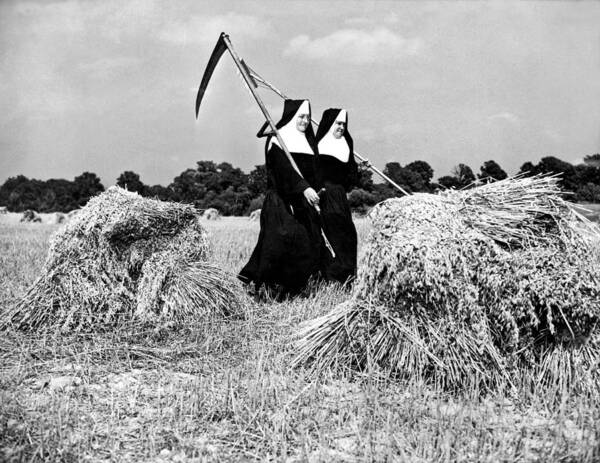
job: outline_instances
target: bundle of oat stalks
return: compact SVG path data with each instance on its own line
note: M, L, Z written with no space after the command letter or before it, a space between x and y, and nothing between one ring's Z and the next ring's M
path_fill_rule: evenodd
M2 325L8 324L27 329L46 327L64 329L77 329L114 324L122 320L185 322L215 314L231 315L239 312L242 291L236 280L208 262L210 252L205 231L198 222L198 216L192 206L143 198L137 194L112 186L104 193L94 198L70 221L52 237L49 252L41 275L20 301L2 316Z
M523 367L535 370L535 377L542 382L578 381L593 388L598 379L594 367L600 352L594 339L600 314L600 261L598 249L599 229L577 212L573 205L563 199L556 177L513 178L460 191L449 191L439 195L421 194L383 201L370 214L373 225L359 269L352 298L324 317L309 322L300 335L297 363L310 363L316 372L336 367L378 370L391 376L418 375L451 388L460 388L474 383L489 385L510 382Z

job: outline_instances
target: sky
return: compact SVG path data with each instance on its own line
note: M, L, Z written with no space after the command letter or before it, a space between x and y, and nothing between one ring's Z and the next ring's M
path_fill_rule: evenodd
M543 2L325 1L149 1L133 0L15 2L3 0L0 5L0 182L19 174L38 179L75 177L85 171L96 172L109 187L125 169L139 173L144 184L165 184L200 160L226 161L247 171L264 162L263 142L254 136L265 119L237 74L231 57L224 55L213 76L196 121L194 107L198 86L210 55L221 31L227 32L238 54L257 72L291 97L310 99L315 120L329 107L347 108L356 150L381 168L388 162L428 161L437 177L448 174L457 163L466 163L477 172L482 163L493 158L511 175L525 162L552 155L574 164L600 149L600 1ZM259 91L275 121L281 117L282 99L263 88Z

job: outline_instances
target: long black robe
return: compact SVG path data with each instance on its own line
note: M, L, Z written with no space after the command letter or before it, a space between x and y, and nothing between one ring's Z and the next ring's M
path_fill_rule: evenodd
M344 283L353 279L356 274L357 262L357 235L346 193L357 183L358 171L353 152L353 141L346 127L344 134L350 153L348 161L344 162L333 156L319 152L317 174L319 185L326 190L320 195L321 218L324 231L336 255L334 259L330 253L321 253L321 272L324 278ZM325 111L317 132L317 142L325 136L331 127L340 110L331 108Z
M239 278L246 283L253 283L257 289L263 286L281 296L298 294L306 285L310 277L318 274L322 244L319 216L316 211L305 198L303 192L307 188L316 186L316 158L315 154L290 153L303 176L297 173L280 147L268 139L266 147L267 190L261 211L259 239L248 262L239 273ZM278 126L288 122L292 118L286 111L295 113L294 107L288 107L286 100L283 117ZM310 142L314 142L312 127L306 137ZM264 127L259 132L259 136L263 133Z
M311 276L318 274L321 243L319 220L315 209L308 203L303 194L304 190L311 186L306 179L314 178L314 155L291 153L305 179L301 178L292 167L284 152L277 145L272 145L266 155L267 179L267 190L261 211L260 222L260 232L258 241L249 261L238 274L245 283L253 282L257 288L264 284L267 288L284 294L295 295L303 289Z

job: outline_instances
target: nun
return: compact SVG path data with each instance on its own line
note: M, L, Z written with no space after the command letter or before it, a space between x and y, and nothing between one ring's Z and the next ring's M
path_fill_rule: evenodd
M335 253L335 257L328 253L321 253L321 272L324 278L331 281L338 281L342 283L350 282L356 276L357 258L357 233L352 218L351 212L346 193L350 191L357 182L358 171L353 152L353 141L348 131L347 111L335 108L328 108L323 114L317 130L316 138L318 149L318 169L317 176L319 184L322 188L320 205L322 224L326 235Z
M285 100L281 120L275 125L298 170L293 166L273 132L265 132L269 126L266 122L256 135L260 138L266 137L265 150L267 178L267 189L260 216L260 231L257 244L248 262L239 273L239 277L243 282L254 285L257 292L262 286L275 297L293 296L299 294L306 286L311 276L317 276L319 272L322 243L320 222L317 210L320 199L315 190L316 182L316 143L311 121L310 105L308 100Z

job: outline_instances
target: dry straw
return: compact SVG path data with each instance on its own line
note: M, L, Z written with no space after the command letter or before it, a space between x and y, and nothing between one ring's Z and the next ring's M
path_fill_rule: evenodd
M213 315L232 315L240 312L242 292L237 280L209 263L210 252L206 232L198 222L197 213L192 206L149 199L117 187L111 187L104 193L90 200L86 206L52 237L49 251L42 274L19 302L2 316L2 324L28 329L43 327L58 328L63 330L88 328L114 324L124 320L187 322Z
M594 366L600 352L595 340L600 312L600 260L598 256L599 229L583 217L563 198L554 176L512 178L462 191L447 191L440 195L418 194L382 202L371 213L373 227L360 265L352 299L324 317L309 322L300 334L296 364L310 362L315 372L337 367L380 370L391 376L420 375L448 388L461 388L472 384L492 386L511 383L523 368L537 369L540 382L555 382L570 378L584 388L595 388L598 378Z

